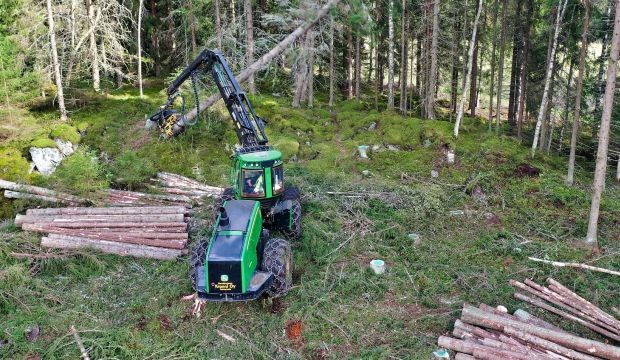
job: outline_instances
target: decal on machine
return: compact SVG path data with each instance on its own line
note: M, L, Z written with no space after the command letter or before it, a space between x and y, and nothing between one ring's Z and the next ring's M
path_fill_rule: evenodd
M217 283L211 283L212 286L216 289L220 291L231 291L235 289L236 287L236 285L234 283L230 282L219 282Z

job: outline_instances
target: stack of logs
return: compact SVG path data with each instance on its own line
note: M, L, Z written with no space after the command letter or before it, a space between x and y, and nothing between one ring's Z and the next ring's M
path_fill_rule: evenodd
M72 195L40 187L20 184L0 179L0 189L5 189L4 194L5 197L11 199L22 199L43 201L53 203L64 203L68 205L80 205L89 203L89 200Z
M189 210L184 206L155 206L151 207L107 207L103 208L87 207L80 207L33 209L27 210L26 215L16 215L15 224L24 230L49 234L41 239L41 246L57 248L72 249L90 247L104 252L128 256L145 257L165 260L174 258L185 253L188 237L186 218Z
M574 359L583 360L606 359L620 359L620 348L609 344L581 337L566 331L521 309L516 310L511 316L503 307L494 308L485 304L476 307L465 304L462 311L461 320L456 320L452 334L455 337L441 336L438 341L439 345L457 352L455 359L459 360L478 359ZM581 312L583 318L589 318L588 322L598 327L605 327L608 333L613 329L617 330L618 321L608 314L550 278L550 289L533 287L516 282L512 284L522 291L526 286L546 296L562 302L566 307L571 302L575 312ZM519 299L524 297L514 294ZM553 291L556 295L547 294ZM539 306L528 300L532 304ZM609 336L599 331L603 335Z

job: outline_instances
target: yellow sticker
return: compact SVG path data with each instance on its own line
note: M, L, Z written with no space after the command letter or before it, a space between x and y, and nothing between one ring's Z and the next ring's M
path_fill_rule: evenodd
M234 283L230 282L219 282L214 285L214 286L217 290L224 291L231 291L236 288L236 285Z

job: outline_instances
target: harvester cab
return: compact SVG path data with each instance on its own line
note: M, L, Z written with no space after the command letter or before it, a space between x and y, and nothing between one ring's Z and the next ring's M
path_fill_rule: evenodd
M168 100L158 112L149 118L147 124L158 126L164 139L180 135L191 122L185 111L185 101L179 89L187 80L191 80L196 102L196 115L201 111L197 87L202 86L201 75L210 74L216 85L230 114L240 146L233 152L230 179L231 185L216 202L216 224L211 237L202 239L194 251L190 273L193 286L200 298L216 301L234 301L254 299L264 293L273 296L281 296L287 293L291 283L292 260L290 244L285 240L278 238L269 239L269 232L278 232L288 240L299 238L301 231L301 204L299 191L294 187L286 186L281 152L269 146L264 126L265 122L255 112L247 96L241 89L222 53L205 49L167 88ZM182 102L181 111L174 109L175 100L181 96Z

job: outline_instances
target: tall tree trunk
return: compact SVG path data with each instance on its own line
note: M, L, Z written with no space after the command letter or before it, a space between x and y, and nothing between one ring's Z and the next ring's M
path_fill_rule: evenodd
M516 0L513 40L513 47L510 82L508 113L508 122L512 132L516 126L516 118L518 98L518 92L520 76L519 76L522 47L522 40L523 26L521 16L521 12L523 4L523 0Z
M495 80L496 55L497 33L497 21L499 10L499 0L494 0L493 23L493 37L492 41L491 62L490 84L489 89L489 108L488 125L488 129L490 132L492 128L493 110L493 100L495 88L494 80Z
M352 29L349 24L347 31L347 99L352 99L354 94L353 93L353 50Z
M308 59L307 39L310 35L309 31L300 37L299 42L299 56L296 63L295 80L295 91L292 102L292 107L296 108L300 107L301 103L305 98L307 86L308 72Z
M247 67L254 62L254 48L253 25L252 0L245 0L244 6L245 10L246 22L246 55ZM254 75L251 75L248 80L248 88L250 93L253 94L255 93Z
M548 63L546 74L545 85L537 120L531 152L532 157L534 157L537 149L541 125L546 113L549 97L549 90L554 72L554 65L555 53L557 46L557 41L560 31L561 19L563 18L567 5L567 0L561 0L557 12L556 20L555 24L554 37L549 64Z
M466 77L466 82L463 88L463 92L460 103L454 128L454 136L457 137L459 132L460 124L463 118L464 112L465 103L467 96L467 92L469 88L469 84L467 82L471 80L471 75L473 63L474 41L476 35L481 12L482 10L483 4L482 0L479 0L475 19L473 27L472 37L470 43L468 54L467 71Z
M585 73L585 65L587 53L590 10L590 5L588 0L584 1L585 13L582 28L581 45L579 59L579 66L576 87L576 94L574 112L571 136L570 154L569 157L568 170L566 182L569 185L573 185L574 179L574 170L576 153L576 149L579 132L580 122L580 113L582 93L583 84L583 80Z
M195 12L195 9L192 0L189 0L188 5L189 18L190 28L190 35L191 39L192 53L196 53L197 49L197 42L196 38L197 28Z
M560 155L562 151L563 147L564 134L568 123L570 102L571 92L572 94L571 88L571 84L573 76L574 70L574 57L571 56L567 81L565 93L564 103L565 107L563 115L562 125L561 129L558 144L559 142L558 149L558 155Z
M496 133L499 134L500 123L501 117L501 108L502 104L501 100L502 96L503 79L504 65L504 57L506 37L507 27L507 22L506 15L508 4L508 0L503 0L502 13L502 17L501 21L502 25L500 39L499 64L498 74L497 95L496 102L497 106L496 115Z
M452 122L452 114L456 112L457 106L457 91L458 85L459 63L459 52L460 54L459 43L456 41L452 41L451 49L452 51L451 76L450 105L451 103L450 119ZM453 33L455 37L460 31L460 16L458 16L458 12L455 4L453 4L454 8L453 9L452 19L453 23Z
M400 106L399 106L401 113L405 114L407 103L407 72L408 68L407 45L408 44L407 37L407 23L406 4L406 0L402 0L402 4L403 12L401 18L401 69L399 78L400 86Z
M419 97L421 96L421 66L422 40L423 36L420 31L420 35L417 37L416 48L416 78L415 83L416 91Z
M60 69L60 65L58 57L54 24L53 12L51 0L47 0L48 33L50 38L50 45L52 57L54 76L57 89L57 95L59 107L60 114L60 118L63 122L67 120L67 112L65 106L64 95L62 83L62 79Z
M86 5L88 17L88 21L90 30L89 40L90 44L89 52L90 50L90 58L92 74L93 87L96 92L100 92L100 72L98 54L97 46L96 41L96 29L94 29L95 23L95 4L90 0L86 0Z
M478 44L480 36L480 28L478 24L478 28L476 32L476 37L473 39L474 43L474 51L472 61L472 69L470 83L470 95L469 102L470 112L470 116L475 117L477 98L477 82L476 82L478 75L478 58L479 46ZM478 2L477 6L481 5Z
M334 103L334 88L335 76L334 51L335 53L334 44L334 20L333 17L330 21L330 39L329 70L329 108L333 107Z
M217 46L219 51L223 51L222 46L222 27L220 13L220 0L214 0L215 23L216 32Z
M394 50L394 26L393 11L394 13L393 4L393 0L389 0L388 17L388 79L387 87L388 93L387 106L388 110L394 109Z
M613 35L611 42L611 46L606 85L601 122L593 185L593 192L586 239L586 244L596 248L598 247L597 236L599 212L601 196L605 185L605 180L611 120L617 72L617 65L620 48L620 0L615 0L615 15Z
M439 25L439 18L440 0L433 0L433 14L432 33L430 54L431 58L430 69L429 74L428 89L426 94L427 98L426 105L426 117L429 119L436 119L435 110L435 95L437 84L437 69Z
M361 96L360 92L361 72L361 49L360 51L361 45L361 36L358 34L356 34L355 55L355 97L359 102Z
M142 57L141 36L142 18L144 3L143 5L143 0L140 0L139 3L138 15L137 34L137 46L138 68L138 81L140 94L140 98L144 97L143 89L142 70Z
M601 50L601 54L598 60L599 66L596 86L595 87L595 117L599 117L601 114L602 97L605 84L605 66L608 55L609 49L608 45L609 41L609 34L610 24L612 17L612 5L615 4L614 0L607 0L607 7L605 15L602 17L603 27L603 36ZM593 123L592 130L592 139L596 138L598 126Z
M378 106L379 96L382 91L382 78L380 72L381 69L380 64L380 52L381 40L380 35L377 31L375 34L376 41L375 62L376 69L375 74L375 109L378 110ZM380 20L380 3L382 3L378 0L375 3L375 20L378 24Z
M530 50L530 36L533 19L533 9L534 5L532 0L528 0L526 27L525 26L524 33L523 48L519 83L517 119L517 137L520 142L522 138L522 131L527 83L528 65Z
M309 108L313 108L314 94L314 86L313 88L314 80L314 56L315 58L314 50L314 46L315 32L311 30L308 33L307 39L307 43L306 47L308 52L308 68L306 84L307 105Z

